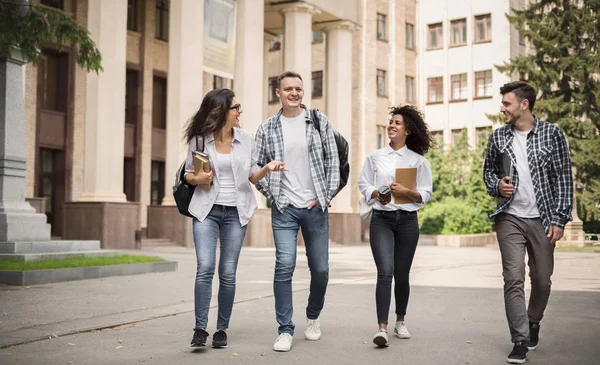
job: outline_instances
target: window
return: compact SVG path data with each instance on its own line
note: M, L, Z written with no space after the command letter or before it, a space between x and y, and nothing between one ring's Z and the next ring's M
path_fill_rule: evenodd
M428 25L428 49L433 49L442 48L443 46L442 42L443 38L443 32L442 23L432 24Z
M377 72L376 80L377 84L377 95L380 96L386 96L386 71L378 69Z
M125 124L132 124L136 126L138 118L138 101L139 79L139 72L135 70L126 69L126 79L125 112Z
M38 87L40 100L42 109L62 112L66 112L67 108L68 72L68 56L65 54L60 54L43 50L43 58L40 59L40 64L38 70L38 76L39 80Z
M409 23L406 23L406 48L409 49L413 49L415 48L414 41L414 25Z
M313 44L318 43L322 43L324 38L324 33L321 31L313 31L312 34L312 42Z
M151 166L151 205L160 205L164 197L164 187L165 183L164 176L164 167L165 163L161 161L152 161Z
M166 121L167 99L167 82L166 78L154 76L153 81L153 95L152 118L152 124L153 128L162 129L166 129Z
M127 29L132 31L139 32L139 14L140 6L139 0L128 0L127 24Z
M386 146L387 146L387 127L385 126L377 126L377 149L380 149Z
M453 147L457 145L459 142L463 142L461 140L461 138L463 135L464 129L452 129L451 132L451 144ZM457 147L461 147L463 146L459 146Z
M462 74L452 75L451 78L451 100L455 101L462 100L467 100L467 73Z
M485 15L475 16L475 42L480 42L491 41L491 14L487 14Z
M316 71L312 72L312 94L311 94L313 98L318 98L323 96L323 71Z
M435 77L427 79L428 89L428 96L427 103L439 103L443 102L443 77Z
M160 40L168 41L169 25L169 0L156 0L155 29L155 37Z
M278 77L276 76L274 77L270 77L268 80L268 100L269 104L271 104L279 102L279 98L277 97L276 90L278 87Z
M492 132L492 128L493 127L490 126L486 127L480 127L476 128L476 133L475 137L476 139L475 144L478 145L483 141L487 140L489 136Z
M377 39L380 40L387 40L386 35L386 15L378 13L377 14Z
M136 173L135 158L124 158L124 163L123 186L123 191L126 196L127 201L135 201L135 191L136 177Z
M219 76L213 75L213 89L219 89L224 88L224 78L223 78Z
M492 97L492 70L487 70L485 71L475 72L475 78L474 82L475 86L475 98Z
M406 102L410 103L414 102L414 77L410 76L406 76Z
M431 135L433 140L436 142L438 146L443 146L444 143L443 142L444 137L443 136L443 131L431 131Z
M52 7L60 9L63 9L64 3L63 5L63 0L42 0L41 3L41 4Z
M279 51L281 48L281 44L282 36L280 35L279 34L276 38L276 39L270 41L269 44L269 52L275 51Z
M466 19L460 19L458 20L453 20L451 23L451 46L455 46L464 45L467 43L467 30Z

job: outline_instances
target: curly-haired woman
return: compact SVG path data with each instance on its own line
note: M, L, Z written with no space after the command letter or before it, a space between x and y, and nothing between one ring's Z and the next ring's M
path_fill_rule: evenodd
M285 163L278 161L272 161L261 168L257 164L257 152L253 136L239 128L242 110L241 105L237 103L233 91L226 89L218 89L208 92L202 101L200 108L187 124L184 138L189 147L186 163L186 180L189 184L197 185L189 206L189 212L193 217L193 236L197 259L197 270L195 282L195 328L191 347L204 347L208 336L207 327L207 319L212 293L212 280L215 273L217 237L219 236L220 245L217 332L213 335L212 346L218 348L227 347L227 337L226 333L231 315L236 287L236 273L238 261L248 222L256 209L257 205L250 183L256 183L271 171L285 170ZM202 148L209 157L211 170L207 173L201 170L195 175L194 170L192 152ZM210 188L205 191L199 184L210 184Z
M431 165L423 156L433 143L422 113L414 106L406 105L389 108L391 117L387 130L390 142L388 146L370 153L365 162L357 185L368 203L373 205L373 213L370 225L370 245L377 269L376 300L377 318L380 330L374 336L373 342L380 347L388 346L387 324L391 298L392 278L395 282L396 322L394 332L400 339L407 339L411 337L405 324L405 318L410 289L409 282L409 274L419 237L419 231L417 210L430 199L432 192L432 176ZM416 186L414 190L395 182L395 172L397 168L412 168L416 168ZM392 196L409 200L407 204L395 204L392 200ZM379 190L391 189L391 194L381 194ZM377 187L374 181L374 173L377 173Z

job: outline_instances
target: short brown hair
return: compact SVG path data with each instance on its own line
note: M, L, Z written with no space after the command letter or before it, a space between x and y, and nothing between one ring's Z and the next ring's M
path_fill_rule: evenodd
M534 88L527 83L523 81L515 81L504 84L500 89L501 96L510 92L514 93L518 101L520 102L524 99L527 99L529 103L529 110L532 111L536 100L536 92Z
M285 78L299 78L302 82L302 77L297 73L293 71L284 71L278 78L278 87L280 90L281 86L281 81Z

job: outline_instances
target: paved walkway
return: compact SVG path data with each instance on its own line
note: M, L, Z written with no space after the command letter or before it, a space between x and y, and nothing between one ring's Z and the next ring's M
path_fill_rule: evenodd
M193 283L195 272L194 250L179 247L155 248L141 252L180 262L178 272L99 279L34 286L28 288L0 286L0 347L0 364L131 364L135 363L172 364L196 364L200 362L231 364L343 364L366 363L437 364L505 364L505 358L511 347L502 298L502 282L499 250L492 248L444 248L428 246L419 247L411 275L412 289L407 322L413 338L409 340L392 339L390 348L377 350L371 342L376 326L374 299L375 269L369 246L332 247L330 257L330 286L321 318L323 333L322 341L311 342L303 340L304 316L309 278L305 256L300 252L294 283L295 319L297 326L291 353L275 353L270 349L276 336L272 291L274 253L272 249L244 248L240 260L237 295L229 335L230 348L220 350L209 348L194 351L188 347L193 327ZM531 364L600 364L600 253L557 252L553 291L542 327L540 347L528 357ZM216 310L211 309L209 321L210 332L214 331Z

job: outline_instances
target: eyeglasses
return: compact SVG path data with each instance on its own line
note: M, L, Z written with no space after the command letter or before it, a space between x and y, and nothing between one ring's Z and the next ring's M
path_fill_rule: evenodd
M241 108L241 104L238 103L228 109L231 110L236 110L236 112L240 113Z

